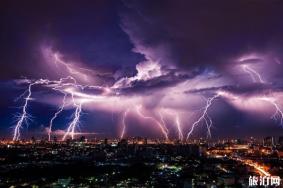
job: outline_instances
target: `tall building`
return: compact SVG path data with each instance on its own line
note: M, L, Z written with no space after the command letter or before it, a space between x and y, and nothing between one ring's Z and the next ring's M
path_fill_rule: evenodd
M273 137L265 137L263 141L263 145L268 147L269 146L274 146L274 141Z

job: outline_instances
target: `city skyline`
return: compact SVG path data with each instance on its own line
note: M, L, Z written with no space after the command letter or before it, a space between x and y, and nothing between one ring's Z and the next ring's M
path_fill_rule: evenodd
M116 138L141 137L185 140L202 137L207 138L231 138L279 136L283 133L282 46L283 23L281 22L283 3L279 1L242 1L226 2L222 0L197 2L198 1L110 1L58 2L54 7L54 1L37 2L33 1L22 2L6 1L1 2L1 47L0 63L2 67L0 71L0 87L2 95L0 102L0 138L7 138L16 141L34 136L50 139L56 135L61 141L81 135Z
M24 187L45 188L74 187L78 188L119 187L178 187L187 188L282 187L283 167L283 23L283 1L276 0L102 0L1 0L0 6L0 187L20 188Z

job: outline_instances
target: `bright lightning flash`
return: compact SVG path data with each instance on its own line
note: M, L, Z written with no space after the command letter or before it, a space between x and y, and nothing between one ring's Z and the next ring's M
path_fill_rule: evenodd
M53 124L54 121L63 110L64 108L65 107L67 94L64 94L63 101L62 99L62 104L59 108L58 110L51 119L49 124L48 135L48 141L51 141L51 137Z
M183 141L181 140L183 140L183 135L180 123L180 120L178 115L176 115L175 121L178 132L178 136L179 140Z
M157 120L153 117L144 115L142 112L142 106L140 105L136 107L137 114L141 117L145 119L148 119L152 121L158 125L160 129L166 140L168 140L168 132L166 132L166 130L163 126L163 124L162 124Z
M272 116L272 118L276 120L278 117L280 120L280 125L283 126L283 112L279 105L276 102L274 98L262 97L258 99L263 100L268 102L272 105L273 105L275 109L275 113Z
M25 91L25 93L27 92L28 93L26 98L23 100L25 101L23 107L22 106L22 111L21 115L20 115L16 125L14 129L13 140L14 141L18 141L20 138L20 130L22 127L23 123L29 124L28 123L27 121L29 117L30 116L27 111L28 101L32 100L31 96L32 94L32 86L37 85L35 84L40 84L49 83L47 82L49 81L40 79L41 80L39 80L35 82L30 83L28 87L27 91Z
M212 104L214 100L218 98L221 95L217 94L212 97L207 99L207 102L202 114L197 121L194 122L191 128L191 129L187 135L187 141L192 134L196 126L197 126L201 123L200 122L204 121L206 125L208 131L208 135L211 136L211 132L210 129L212 125L212 121L208 114L208 110Z
M81 113L82 109L82 103L76 104L74 101L74 104L76 108L74 115L74 119L72 121L69 125L67 130L62 139L64 141L67 137L68 136L70 135L72 139L74 139L75 133L76 128L79 123Z
M52 129L53 123L54 121L57 117L63 110L65 106L67 94L67 92L71 94L72 95L73 103L76 108L74 119L70 124L67 131L66 135L71 134L73 139L75 131L75 128L78 123L81 110L81 103L76 105L74 97L74 91L70 89L66 91L65 87L68 87L85 88L81 85L77 84L75 79L73 77L69 76L65 78L61 78L60 80L54 81L46 79L41 79L34 81L33 82L29 80L30 83L26 92L24 93L28 93L26 99L25 97L25 102L22 108L22 112L20 116L14 129L13 140L17 142L20 138L20 129L22 128L23 122L27 124L27 120L29 116L27 112L28 102L33 99L31 98L32 92L32 86L37 85L45 85L52 88L53 90L58 91L64 94L64 96L61 107L58 110L51 119L49 125L48 135L49 141L51 138Z
M128 109L124 112L122 120L122 127L123 125L122 130L120 137L120 139L124 138L125 133L126 129L126 118L129 111Z
M280 107L278 103L277 103L275 98L272 97L272 98L264 96L265 97L259 97L260 100L266 101L270 103L270 104L274 106L275 110L275 112L272 116L272 118L276 120L279 116L280 122L281 127L283 124L283 112ZM249 73L251 77L254 82L259 81L260 83L264 83L264 82L260 74L255 70L249 66L247 65L243 65L243 69L248 73Z
M243 64L242 67L245 72L248 73L253 81L254 82L258 82L263 83L265 82L262 78L260 74L252 68L246 64Z

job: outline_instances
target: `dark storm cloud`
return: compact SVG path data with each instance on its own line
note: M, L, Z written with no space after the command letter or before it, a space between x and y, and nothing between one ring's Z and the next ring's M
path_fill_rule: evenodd
M199 74L198 72L194 71L189 74L190 73L179 73L178 71L174 70L169 70L171 71L167 74L147 80L136 80L131 83L131 86L121 89L120 90L121 93L127 95L135 94L139 94L150 93L159 89L167 88L168 87L175 86L180 83L187 80L195 78L195 76Z
M283 34L283 24L282 20L283 14L283 1L273 0L269 1L263 0L253 0L249 1L243 0L231 0L233 1L219 0L214 1L206 0L191 0L193 1L181 0L174 1L168 0L158 0L156 1L147 0L143 1L124 1L127 8L122 14L122 26L129 35L135 46L135 51L141 53L154 60L159 60L165 64L171 63L186 67L205 66L220 66L230 58L249 51L268 51L273 50L274 54L282 49Z
M239 95L247 95L245 96L260 95L269 94L273 92L281 92L283 91L283 87L279 86L276 86L272 84L266 84L256 83L252 83L254 84L242 85L229 85L218 87L210 87L199 89L189 90L184 92L189 94L192 93L214 93L218 91L227 91L227 92Z
M88 111L95 110L89 115L98 119L90 119L83 122L85 126L95 124L99 129L113 131L120 119L111 123L109 115L113 108L120 112L129 107L133 110L136 106L130 105L143 105L151 114L156 109L168 108L176 113L198 109L203 109L205 102L203 95L211 95L220 90L237 95L249 96L269 94L273 92L282 92L282 59L280 55L283 48L283 1L271 0L176 0L141 0L123 1L109 0L57 1L53 0L43 1L29 0L23 1L9 0L0 2L0 86L3 96L0 101L0 114L5 123L9 121L11 115L20 111L19 109L6 110L8 105L22 106L24 95L16 104L12 101L26 89L27 82L17 82L14 88L10 87L13 83L1 84L1 80L19 78L23 76L32 80L39 78L55 79L55 70L61 78L70 73L63 65L55 66L54 59L48 65L41 53L41 49L50 47L52 54L59 52L62 56L62 60L72 64L73 69L94 79L90 79L89 85L99 85L99 87L87 87L83 90L76 88L79 93L91 96L102 96L103 102L99 104L90 104L82 110ZM46 125L57 108L62 102L63 94L52 89L53 85L37 85L32 88L32 98L29 102L28 111L38 117L38 121ZM253 117L245 120L248 115L231 104L224 97L220 100L216 100L211 109L211 118L216 113L216 126L229 128L235 124L242 124L246 127L257 124L258 119ZM251 84L254 72L242 70L241 64L247 65L259 72L266 83ZM67 113L62 115L60 130L69 124L70 120L62 117L70 117L73 110L70 104L66 109ZM116 96L120 98L117 106L114 100ZM146 133L153 134L149 129L144 129ZM189 122L184 126L190 126L193 122ZM223 130L223 135L227 136L227 132ZM86 68L91 70L83 70L79 68ZM245 55L246 59L239 60ZM77 98L84 99L83 95ZM135 134L140 132L134 129ZM136 120L131 124L136 125ZM34 123L34 128L39 123ZM235 66L229 66L231 62Z
M131 53L133 47L127 36L120 28L119 23L118 9L121 5L120 1L110 0L95 0L71 1L65 0L57 1L53 0L45 1L30 0L24 1L19 1L13 0L11 1L5 0L0 2L0 55L0 63L1 67L0 74L1 79L19 78L23 76L30 78L51 78L52 74L44 66L45 62L42 58L41 49L42 45L52 46L53 49L63 54L68 59L88 64L88 66L97 69L103 67L114 71L122 67L130 66L134 68L136 63L142 59L142 55Z

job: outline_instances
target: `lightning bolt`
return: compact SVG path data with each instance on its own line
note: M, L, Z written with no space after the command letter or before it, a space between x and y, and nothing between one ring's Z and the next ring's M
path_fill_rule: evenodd
M63 110L64 108L65 107L67 94L65 93L62 101L62 105L58 108L58 110L51 119L49 125L48 136L48 140L51 141L51 137L53 124L54 121Z
M207 99L207 102L202 114L197 121L194 122L192 126L190 131L188 132L187 137L187 141L192 134L194 130L194 128L200 124L200 122L204 121L206 125L208 132L208 136L211 136L211 132L210 129L212 125L213 124L211 119L209 115L208 114L208 110L212 104L214 100L218 98L221 95L217 94L212 97Z
M76 128L77 126L80 122L80 117L82 109L82 102L81 102L77 104L74 98L74 94L72 93L71 93L73 104L75 107L75 111L73 116L74 116L73 120L71 121L67 129L67 130L62 139L63 141L67 138L66 137L70 135L72 139L74 139L75 133Z
M275 110L275 112L272 116L273 119L276 120L277 120L278 117L280 120L280 125L283 126L283 112L279 105L276 102L274 98L262 97L258 99L269 102L270 104L274 106Z
M169 131L166 126L166 123L165 122L162 114L160 110L159 112L160 120L162 124L162 128L163 127L166 134L167 141L169 137L168 138L169 132Z
M178 136L179 140L181 140L182 142L183 138L183 135L180 123L180 120L178 115L176 115L175 120L176 125L178 132Z
M26 98L24 98L24 104L22 107L22 111L18 118L16 125L14 128L13 137L13 141L18 141L20 138L20 130L22 127L24 123L28 125L27 119L28 120L30 115L29 115L27 111L28 109L28 104L31 99L32 101L31 95L32 97L32 87L35 85L46 85L47 87L51 87L53 90L58 91L62 93L64 93L63 103L61 106L51 119L50 121L48 135L50 141L50 139L51 134L52 130L53 122L56 118L62 111L65 105L65 102L67 94L62 88L66 87L70 87L85 88L81 85L77 84L76 80L73 77L69 76L65 78L61 78L60 80L55 80L41 79L34 81L28 80L29 83L28 88L24 93L28 93L27 94ZM79 105L75 104L75 102L72 90L69 91L72 95L73 102L76 108L76 116L81 114L77 112L81 111L81 105ZM74 134L74 128L72 128L72 134ZM22 95L19 97L23 97L23 94Z
M124 112L122 120L122 124L123 128L122 126L122 131L120 137L120 139L124 138L126 127L126 122L125 121L129 110L128 109Z
M79 123L80 117L82 110L82 103L88 99L88 96L91 96L91 100L100 100L105 99L101 96L93 96L82 93L75 90L75 88L83 90L86 88L98 88L103 90L105 92L101 95L106 95L112 92L111 88L98 86L82 85L78 84L76 80L73 76L69 76L65 78L60 78L60 80L55 80L41 79L34 81L29 81L28 89L19 97L15 99L16 101L23 97L27 92L27 96L24 100L24 104L21 112L18 118L14 129L13 136L13 140L20 140L20 131L24 123L28 124L27 120L29 117L28 111L28 106L29 102L32 98L31 99L32 91L32 86L35 85L40 84L59 92L63 93L64 95L61 106L58 109L54 114L50 120L49 124L48 135L48 139L50 142L51 138L53 124L58 115L63 111L66 104L66 98L69 93L72 97L73 106L75 107L74 117L68 126L66 133L64 134L63 141L69 135L74 138L76 128ZM55 53L51 52L55 65L59 64L65 67L69 74L79 77L77 79L82 78L86 81L88 81L88 75L84 73L85 71L92 72L94 71L87 69L78 67L72 64L67 63L61 58L59 53ZM75 99L75 97L80 99L78 103Z
M137 114L141 117L145 119L148 119L155 123L157 124L155 125L158 125L160 129L166 140L168 140L168 134L165 130L165 129L161 123L153 117L144 115L142 112L141 107L142 109L142 105L140 105L136 107Z
M242 66L243 70L250 75L250 76L253 81L253 82L257 82L264 83L264 81L259 73L249 66L245 64L243 65Z
M71 76L69 76L65 78L61 78L59 81L55 81L55 86L52 87L53 90L58 91L64 94L64 95L61 106L59 107L57 111L51 119L49 124L48 135L48 140L51 141L51 137L53 124L54 121L63 110L66 104L66 100L67 94L64 90L63 92L61 87L67 86L71 86L78 87L82 89L84 89L84 86L77 84L77 83L76 79ZM71 92L72 97L73 105L77 107L77 105L75 103L73 92ZM72 81L70 82L64 83L67 81ZM74 135L74 132L73 133Z
M75 131L76 126L79 124L80 114L82 110L81 106L82 108L82 105L80 104L78 104L75 111L74 115L74 119L72 121L69 125L67 130L62 139L63 141L67 138L66 137L70 135L73 140L75 135L76 134Z
M275 110L275 112L272 116L272 119L277 120L278 117L280 120L280 124L282 127L283 123L283 112L279 105L276 101L275 98L272 98L264 96L265 97L259 97L259 99L270 103L270 104L274 106ZM243 65L246 70L250 72L251 77L254 81L258 81L254 79L256 78L254 77L257 77L259 82L261 83L265 83L264 82L261 76L258 72L247 65Z
M30 116L27 111L28 103L28 102L33 99L31 98L32 92L32 86L36 85L37 84L41 84L48 83L48 81L46 80L40 79L40 80L33 82L30 83L27 90L23 93L28 93L25 99L24 100L24 105L22 107L22 112L18 119L18 120L14 129L13 136L13 141L18 141L20 138L20 130L22 127L22 126L24 122L27 126L28 124L27 120L28 120Z
M167 109L162 109L162 111L164 111L170 115L173 115L173 118L175 118L174 120L174 124L176 127L178 135L178 139L182 141L184 138L181 124L179 114L172 111L168 111ZM163 116L161 112L161 109L159 112L161 122L163 126L165 131L166 131L167 135L169 135L169 131L166 126Z
M69 64L63 61L59 56L59 54L55 53L54 52L54 56L53 54L55 61L54 60L55 64L59 64L58 63L63 65L71 75L76 75L80 77L84 77L82 78L86 81L88 81L88 76L85 74L81 72L76 70L77 69L75 66L74 68L72 64ZM92 72L91 70L83 68L78 68L78 69L83 70L89 71Z
M22 114L20 116L14 129L13 141L18 141L20 137L20 130L22 127L22 125L25 121L27 125L27 120L29 116L28 112L27 114L27 109L28 101L32 99L31 98L32 93L31 88L35 83L31 83L33 84L29 84L28 89L28 94L26 98L24 99L25 101L24 106L22 108Z

